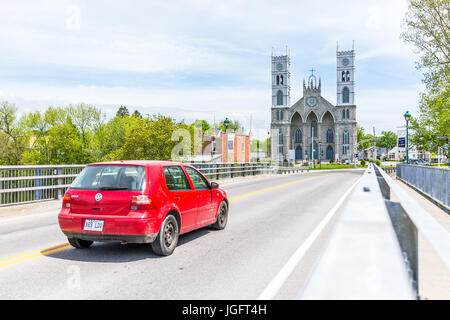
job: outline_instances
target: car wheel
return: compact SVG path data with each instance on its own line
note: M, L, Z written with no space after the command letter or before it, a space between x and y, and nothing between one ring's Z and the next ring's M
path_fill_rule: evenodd
M214 229L221 230L225 228L227 223L228 217L228 206L226 202L227 201L222 201L220 206L218 212L217 220L216 221L212 226Z
M152 248L154 253L159 255L166 256L171 255L175 249L177 245L178 240L179 228L176 218L170 214L164 220L162 224L159 232L156 239L152 244Z
M68 238L68 242L74 247L78 249L86 249L90 247L93 243L93 241L85 240L74 238Z

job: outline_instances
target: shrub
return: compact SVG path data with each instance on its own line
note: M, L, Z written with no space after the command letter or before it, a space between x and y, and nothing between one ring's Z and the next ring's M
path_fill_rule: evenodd
M381 161L378 159L376 159L376 163L378 167L379 166L381 165Z
M365 160L361 160L360 162L362 166L365 166L366 165L366 161Z
M332 164L334 163L334 159L330 159L329 163L330 161L330 164Z

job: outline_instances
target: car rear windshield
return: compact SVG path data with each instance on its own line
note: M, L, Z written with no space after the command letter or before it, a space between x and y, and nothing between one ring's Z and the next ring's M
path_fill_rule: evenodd
M70 187L72 189L93 190L142 191L144 187L145 177L145 167L141 166L121 165L91 165L86 167L74 181Z

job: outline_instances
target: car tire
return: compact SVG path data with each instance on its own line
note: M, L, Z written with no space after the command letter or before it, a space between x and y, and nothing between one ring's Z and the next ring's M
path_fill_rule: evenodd
M218 210L218 214L216 222L212 225L213 228L217 230L223 230L226 226L228 218L228 206L225 200L223 200L220 205Z
M89 240L85 240L74 238L68 238L68 242L74 247L78 249L86 249L90 247L93 243L94 242Z
M167 256L172 254L175 249L177 245L179 233L179 226L177 221L174 215L171 214L167 215L162 224L159 232L155 240L152 244L152 249L155 254L163 256Z

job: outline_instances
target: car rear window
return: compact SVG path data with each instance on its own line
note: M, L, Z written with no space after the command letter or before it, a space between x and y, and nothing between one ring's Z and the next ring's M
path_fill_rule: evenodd
M86 167L74 181L70 187L71 189L94 190L129 191L142 191L144 187L145 177L145 166L117 165L91 165Z

